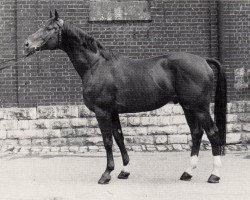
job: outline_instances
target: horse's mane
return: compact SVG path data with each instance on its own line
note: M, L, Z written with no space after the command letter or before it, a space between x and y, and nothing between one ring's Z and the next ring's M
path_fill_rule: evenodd
M96 39L92 36L86 33L81 29L77 27L72 24L67 24L64 24L64 32L66 32L68 36L70 36L77 40L77 42L81 45L82 45L87 49L94 52L95 54L98 50L99 51L101 56L107 60L115 59L118 58L119 54L105 48L103 44L102 44Z

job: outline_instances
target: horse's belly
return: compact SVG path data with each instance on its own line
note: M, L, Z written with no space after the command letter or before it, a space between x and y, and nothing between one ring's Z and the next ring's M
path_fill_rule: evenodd
M134 92L133 94L127 95L122 95L122 97L118 98L117 97L116 104L117 104L119 113L125 113L142 112L154 110L159 108L171 101L175 101L174 96L169 95L166 91L155 92L155 91L151 93L140 93Z

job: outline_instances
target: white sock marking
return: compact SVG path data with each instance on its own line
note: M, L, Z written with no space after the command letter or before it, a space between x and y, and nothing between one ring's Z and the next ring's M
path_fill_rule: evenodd
M213 156L213 167L212 174L216 175L216 176L220 177L219 169L222 167L221 157L219 156Z
M122 171L129 173L130 173L129 166L130 164L125 165L127 166L123 166L123 170Z
M195 155L193 156L191 156L190 161L190 167L187 168L186 171L188 173L191 175L192 175L192 171L196 168L197 168L198 161L198 157Z

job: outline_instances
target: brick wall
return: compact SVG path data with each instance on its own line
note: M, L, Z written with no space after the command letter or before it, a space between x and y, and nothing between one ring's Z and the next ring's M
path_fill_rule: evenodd
M184 51L208 57L218 58L218 31L217 27L218 17L218 0L171 0L167 1L161 0L149 1L151 12L152 22L135 21L99 22L88 22L89 6L89 0L84 1L68 0L63 1L59 0L14 0L8 1L0 0L0 19L1 25L0 44L0 61L22 55L24 39L36 30L44 20L48 19L50 9L58 9L60 15L64 20L75 24L98 39L107 47L134 58L140 58L161 55L169 51ZM38 53L27 59L13 64L11 68L0 71L0 93L0 104L4 107L18 106L23 107L29 107L47 105L82 105L81 82L72 65L63 51L47 51ZM241 1L222 1L221 15L223 19L223 59L223 64L226 68L229 82L229 100L248 100L250 95L249 88L249 31L250 5L248 0Z
M84 105L73 106L43 106L27 108L4 108L0 109L0 151L20 153L38 153L59 152L63 153L72 152L104 151L101 134L94 116ZM142 113L123 115L120 116L126 146L128 150L137 151L182 151L190 149L190 131L180 106L169 104L159 109L154 111ZM238 144L242 144L250 143L250 102L244 101L228 103L228 119L227 130L228 128L227 141L229 150L235 150L240 147ZM201 150L212 149L205 134L202 140ZM115 145L113 150L117 151L118 147Z

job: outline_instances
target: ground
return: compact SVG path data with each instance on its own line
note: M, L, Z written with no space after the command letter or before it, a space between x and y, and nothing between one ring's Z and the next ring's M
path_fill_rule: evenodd
M143 200L147 199L190 200L228 200L232 199L243 200L249 199L250 195L250 151L238 152L231 152L223 158L223 167L221 170L222 181L218 184L210 184L206 182L210 174L212 167L212 160L211 151L201 152L198 168L195 171L192 181L188 182L179 181L179 178L183 171L188 166L189 160L189 152L143 153L136 153L130 152L131 162L131 174L128 180L120 180L116 178L121 169L121 157L115 153L115 160L116 168L112 175L111 183L107 185L98 185L97 182L106 165L106 159L104 153L100 154L95 153L90 154L66 156L50 155L38 156L2 155L0 159L0 200L14 200L18 199L27 200L67 200L82 199L93 200L98 199L103 200L110 199L120 200L129 199Z

